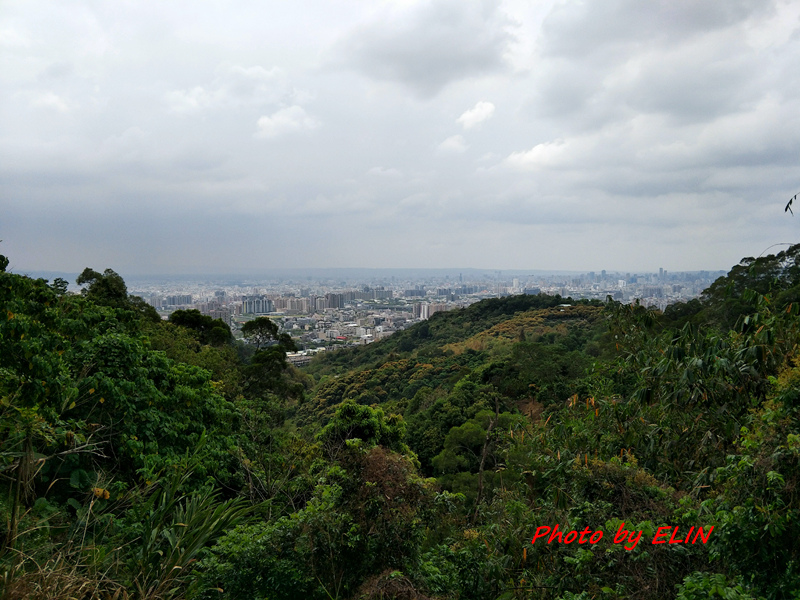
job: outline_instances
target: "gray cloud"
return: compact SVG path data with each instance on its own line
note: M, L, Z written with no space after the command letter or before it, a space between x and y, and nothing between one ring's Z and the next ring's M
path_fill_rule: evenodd
M603 52L619 51L623 55L630 51L632 42L639 47L655 44L668 46L685 40L697 35L704 35L739 24L752 17L762 18L774 13L776 3L772 0L732 0L728 2L716 2L712 0L673 0L668 2L646 3L635 0L610 0L606 2L573 2L557 4L544 22L542 28L544 53L579 58Z
M766 29L776 11L772 2L676 2L651 4L622 0L613 2L559 4L544 22L540 47L541 65L537 72L537 89L528 106L532 114L573 119L581 127L601 126L606 123L638 114L660 113L680 121L702 121L733 112L758 100L765 90L781 84L763 69L765 57L762 50L747 37L755 31Z
M800 119L800 3L686 2L530 3L508 0L502 3L417 0L373 6L322 2L209 4L149 2L114 4L35 0L5 6L0 21L0 247L18 268L79 271L87 265L148 272L268 266L474 266L484 268L723 268L797 234L797 222L781 212L787 199L797 191Z
M336 49L344 61L371 78L403 84L422 97L432 97L449 84L464 79L503 71L507 69L505 54L514 37L509 30L512 24L496 3L486 0L427 0L404 10L396 9L356 28L340 41Z

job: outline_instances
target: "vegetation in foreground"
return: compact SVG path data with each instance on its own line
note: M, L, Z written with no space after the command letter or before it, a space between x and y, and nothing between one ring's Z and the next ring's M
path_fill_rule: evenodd
M66 282L35 280L5 272L8 261L0 256L0 598L440 599L595 598L800 598L800 515L798 511L800 375L798 356L799 245L777 255L742 261L697 300L659 312L638 306L581 302L543 296L519 296L481 302L466 309L442 313L376 344L320 357L301 373L285 362L292 343L266 321L249 327L256 353L235 345L225 323L185 310L163 323L142 301L128 295L124 282L114 271L83 271L81 295L67 294ZM538 528L559 523L563 531L602 530L606 534L597 544L530 543ZM661 526L714 528L707 543L654 545L649 542ZM612 539L620 526L644 533L630 552Z

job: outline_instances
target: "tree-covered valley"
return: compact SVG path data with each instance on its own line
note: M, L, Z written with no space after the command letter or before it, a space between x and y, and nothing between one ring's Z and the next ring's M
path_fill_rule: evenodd
M192 311L176 311L167 322L133 295L113 270L82 272L83 293L69 294L65 280L49 282L6 272L7 258L0 263L0 598L293 600L298 599L665 599L670 598L783 599L800 598L800 244L776 255L744 260L706 290L701 298L660 311L636 305L526 295L486 300L459 310L439 313L378 343L323 354L300 370L285 361L294 342L265 321L245 332L253 344L236 342L226 324ZM562 531L603 531L597 543L531 540L558 523ZM619 529L642 532L632 550L613 540ZM651 543L664 527L681 532L672 543ZM702 526L706 541L690 541L691 532Z

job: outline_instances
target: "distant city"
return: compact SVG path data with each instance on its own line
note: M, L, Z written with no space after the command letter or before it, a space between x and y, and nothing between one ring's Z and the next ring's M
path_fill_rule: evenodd
M440 312L467 306L484 299L520 294L546 294L575 299L612 299L625 303L639 302L662 310L670 304L687 301L697 296L726 271L669 272L663 269L650 273L586 272L453 270L439 269L419 270L318 269L275 272L261 276L143 276L126 278L130 293L142 297L166 319L175 310L194 309L228 324L238 339L242 324L259 316L268 316L276 321L284 332L291 334L302 351L289 357L292 362L304 365L315 352L337 347L368 344ZM68 274L36 273L46 278L61 276L67 279Z

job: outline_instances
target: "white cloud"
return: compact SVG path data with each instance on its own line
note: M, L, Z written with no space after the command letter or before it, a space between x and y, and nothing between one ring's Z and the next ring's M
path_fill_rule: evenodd
M763 20L752 20L745 25L747 43L760 50L786 43L796 33L800 19L800 5L795 2L781 2L776 4L774 14Z
M544 168L549 168L561 166L570 162L570 147L563 138L534 145L531 150L511 153L506 160L507 164L512 167L524 170L536 170Z
M187 89L170 91L166 94L165 99L171 110L177 113L196 113L212 109L237 108L245 106L257 106L272 103L277 103L285 99L290 99L294 91L289 87L281 70L275 66L268 70L260 66L245 67L237 65L222 65L217 70L217 75L210 84L197 86Z
M464 153L469 147L462 135L455 135L450 137L449 137L439 144L438 149L440 152L449 153Z
M31 45L31 41L29 36L23 32L9 28L0 29L0 46L11 48L29 48Z
M194 112L206 109L210 107L214 104L214 95L200 85L188 90L176 90L167 93L165 99L173 112L186 113Z
M62 113L69 112L70 108L70 104L62 97L52 92L47 92L38 95L33 98L31 102L32 106L39 108L43 108L55 110Z
M494 114L495 106L491 102L479 101L474 107L464 112L456 121L466 130L469 129L490 118Z
M309 131L317 128L321 124L316 119L307 114L303 108L297 105L282 109L269 116L263 116L258 119L256 137L263 138L272 138L287 134L305 131Z

